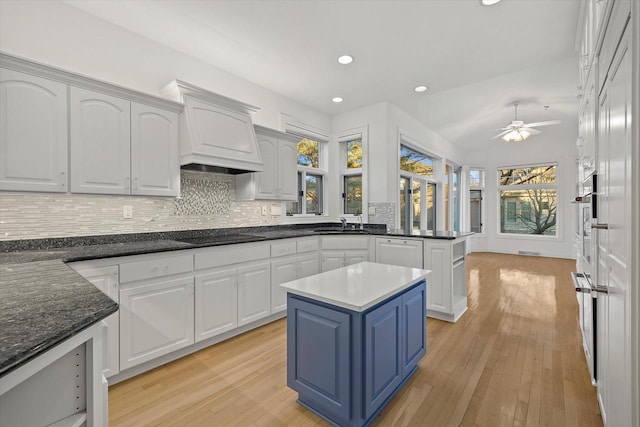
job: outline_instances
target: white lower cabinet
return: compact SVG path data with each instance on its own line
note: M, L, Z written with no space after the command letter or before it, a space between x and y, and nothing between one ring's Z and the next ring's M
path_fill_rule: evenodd
M376 238L375 246L376 250L375 258L377 263L417 268L423 268L423 245L422 240L417 240L398 238Z
M456 322L467 309L467 292L465 258L465 239L448 240L424 239L424 268L432 271L427 281L427 316L452 322Z
M122 370L126 369L187 346L194 342L194 289L193 274L188 276L169 279L155 279L151 282L141 285L133 285L120 291L121 316L120 321L120 366Z
M195 341L197 342L236 328L238 324L238 310L237 269L220 269L206 273L196 274L195 279Z
M287 297L286 292L279 286L283 283L309 276L318 273L319 267L318 256L316 252L302 256L288 257L271 262L271 312L274 313L286 310L287 304Z
M359 263L364 262L368 260L368 252L359 250L351 250L342 252L332 251L322 251L322 272L328 271L342 267Z
M245 266L238 268L238 326L244 325L267 316L270 314L270 296L271 292L270 281L270 264L268 260L264 262Z
M70 267L117 303L119 299L118 285L119 281L118 276L118 266L92 267L87 261L78 263L70 264ZM119 311L112 314L102 321L107 325L103 330L103 375L107 378L119 373Z
M321 268L322 272L329 271L338 268L362 262L368 261L368 254L369 236L323 236L321 239Z

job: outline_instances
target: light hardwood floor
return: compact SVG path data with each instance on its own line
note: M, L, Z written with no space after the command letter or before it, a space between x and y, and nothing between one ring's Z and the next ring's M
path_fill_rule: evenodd
M576 268L572 260L481 253L467 257L469 311L455 324L429 319L427 326L427 355L422 359L419 369L382 412L373 426L602 426L595 388L591 385L578 327L577 303L569 273ZM286 323L284 319L196 353L114 386L109 389L109 418L111 426L171 425L176 426L324 426L328 424L296 403L296 393L286 387Z

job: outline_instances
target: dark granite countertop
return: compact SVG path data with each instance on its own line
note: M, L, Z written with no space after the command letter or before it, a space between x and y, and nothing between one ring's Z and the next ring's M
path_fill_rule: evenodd
M0 241L0 377L117 310L117 304L66 265L68 262L223 245L319 235L366 235L415 237L445 239L455 239L469 234L443 232L416 234L407 234L396 231L387 233L385 225L367 224L364 230L344 230L337 223L318 223L275 226L234 228L111 235Z

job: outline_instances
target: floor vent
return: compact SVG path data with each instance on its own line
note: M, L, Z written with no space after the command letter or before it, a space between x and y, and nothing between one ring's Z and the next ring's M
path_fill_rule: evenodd
M518 253L519 255L536 256L540 256L540 254L539 252L525 251L519 251Z

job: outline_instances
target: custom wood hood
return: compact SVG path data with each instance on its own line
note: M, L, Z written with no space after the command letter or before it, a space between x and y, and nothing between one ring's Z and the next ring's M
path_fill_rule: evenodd
M259 108L206 90L179 80L175 80L165 87L163 93L184 103L184 112L180 119L180 157L181 168L186 169L235 174L263 171L263 164L252 122L251 114L259 110Z

